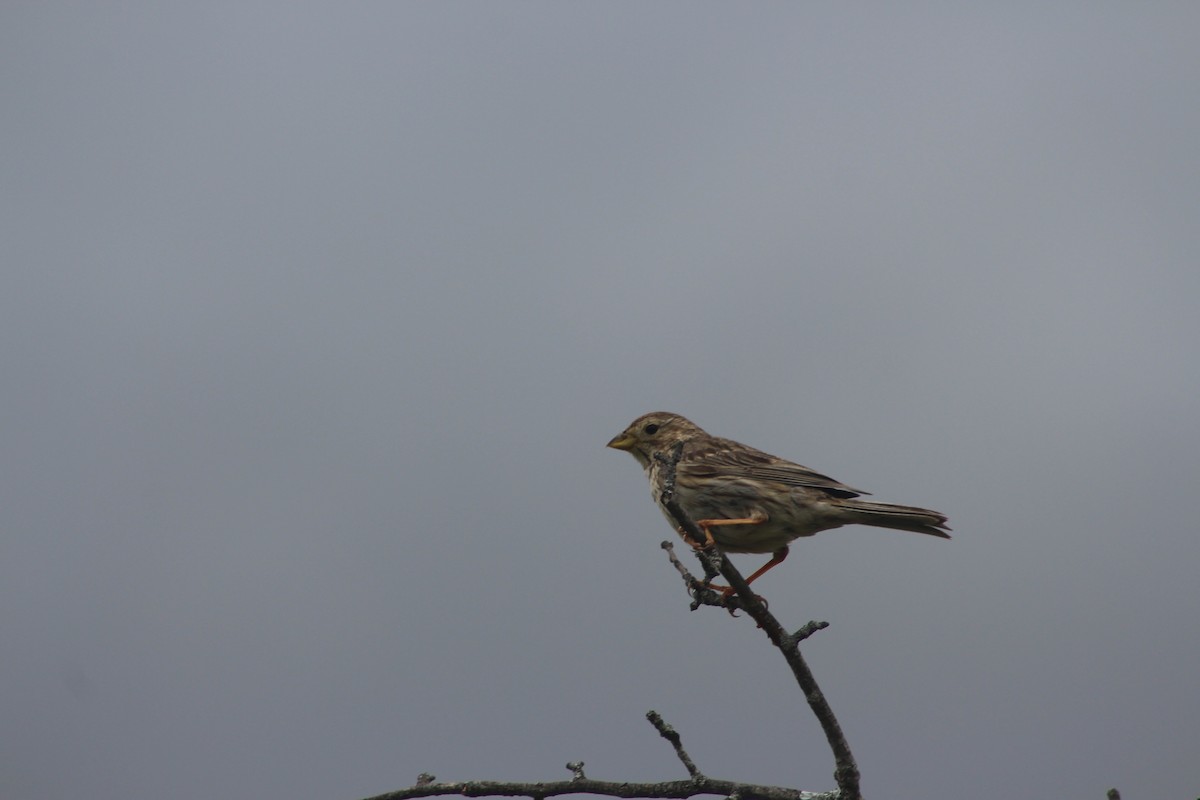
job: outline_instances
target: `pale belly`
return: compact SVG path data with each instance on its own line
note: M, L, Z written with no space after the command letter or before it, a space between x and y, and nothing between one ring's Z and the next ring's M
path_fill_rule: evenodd
M735 553L772 553L798 538L812 535L819 531L841 526L827 507L810 492L783 486L771 486L774 501L763 501L761 483L751 486L727 481L717 497L711 492L689 492L682 486L677 487L676 496L681 507L693 521L721 519L746 519L767 516L765 521L758 523L708 526L713 538L723 551ZM678 527L666 509L659 504L661 510L673 527Z

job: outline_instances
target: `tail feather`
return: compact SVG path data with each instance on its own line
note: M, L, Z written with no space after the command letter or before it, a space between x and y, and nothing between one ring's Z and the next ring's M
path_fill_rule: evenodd
M847 524L859 524L921 533L949 539L947 517L936 511L915 507L873 502L855 499L838 500L837 505L846 512Z

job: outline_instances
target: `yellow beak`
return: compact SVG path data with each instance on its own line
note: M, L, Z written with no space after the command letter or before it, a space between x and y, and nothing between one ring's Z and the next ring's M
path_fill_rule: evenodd
M631 436L622 434L615 437L607 444L607 447L627 451L632 449L635 443L635 439Z

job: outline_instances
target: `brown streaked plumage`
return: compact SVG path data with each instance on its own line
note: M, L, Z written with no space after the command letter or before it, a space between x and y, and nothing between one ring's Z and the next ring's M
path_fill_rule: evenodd
M607 445L630 453L642 465L650 481L654 500L671 521L661 501L663 463L654 458L655 452L669 456L675 444L684 443L676 471L676 497L680 506L706 535L706 542L692 544L699 547L716 545L728 553L772 553L772 559L748 578L749 583L786 558L791 541L851 523L916 532L949 539L946 517L938 512L916 507L880 503L857 499L866 493L813 470L734 441L712 436L679 414L654 412L641 416Z

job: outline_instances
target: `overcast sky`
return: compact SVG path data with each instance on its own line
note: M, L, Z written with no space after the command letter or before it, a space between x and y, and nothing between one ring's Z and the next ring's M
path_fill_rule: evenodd
M685 772L642 716L660 710L708 775L817 790L833 789L831 754L786 667L752 623L710 608L695 612L658 545L672 537L634 460L603 445L640 413L662 409L874 492L875 499L934 507L951 517L952 542L857 526L809 538L757 586L786 625L831 621L804 649L858 757L868 797L1100 798L1115 785L1129 798L1194 798L1200 790L1200 536L1196 528L1200 376L1200 6L1191 3L813 4L514 3L7 3L0 12L0 637L0 796L16 800L269 798L349 800L410 785L423 770L445 779L562 779L577 758L596 779L667 780Z

